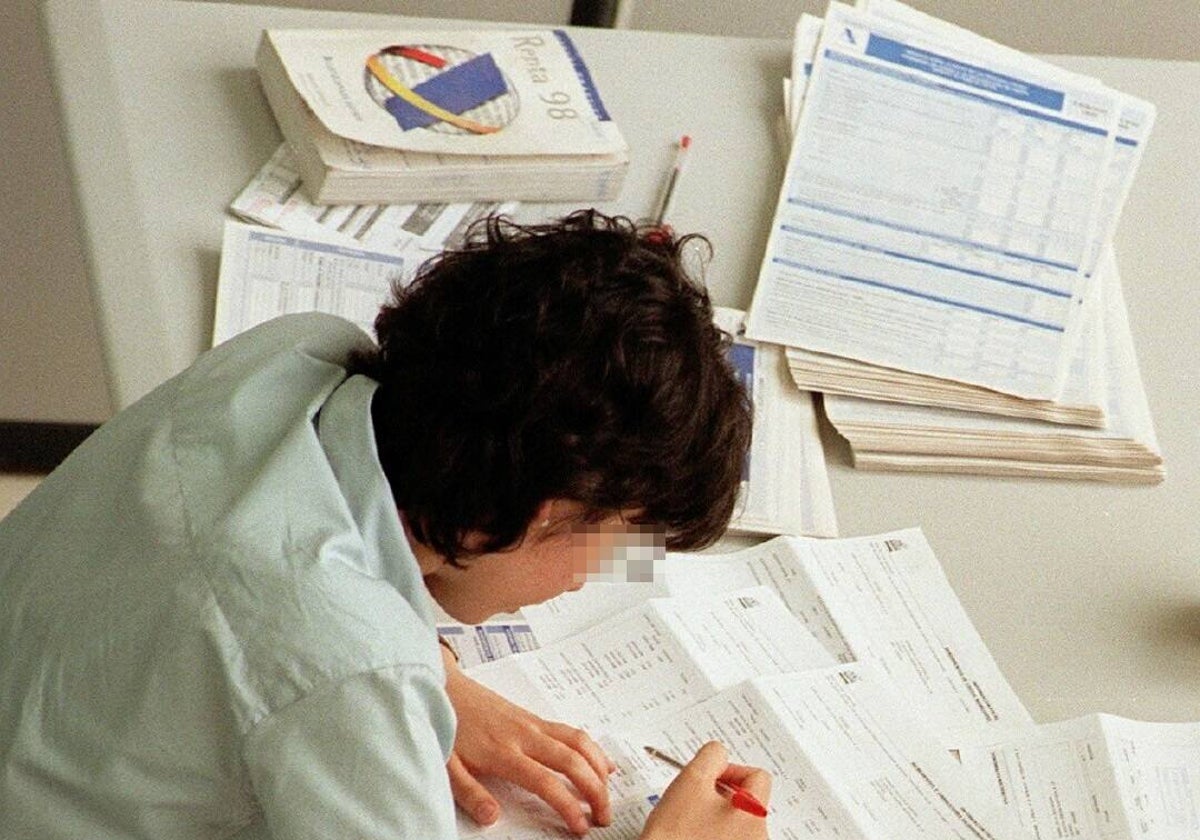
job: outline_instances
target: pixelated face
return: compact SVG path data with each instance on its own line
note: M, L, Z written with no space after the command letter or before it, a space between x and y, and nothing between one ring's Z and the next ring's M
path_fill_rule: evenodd
M653 582L656 569L665 553L665 537L661 530L629 522L629 516L617 516L601 522L579 524L571 526L574 590L589 581L610 583Z
M520 545L510 550L477 556L466 561L464 569L446 569L426 582L432 595L446 612L459 621L473 624L499 613L512 613L527 605L540 603L568 591L578 590L588 581L618 582L652 580L666 541L662 533L631 521L636 511L618 512L597 522L586 522L577 503L555 500L547 515L534 519Z

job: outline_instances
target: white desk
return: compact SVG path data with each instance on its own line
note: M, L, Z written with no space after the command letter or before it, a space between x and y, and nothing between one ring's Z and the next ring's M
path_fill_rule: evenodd
M1200 434L1197 423L1200 329L1191 321L1200 308L1200 115L1193 94L1200 86L1200 63L1065 57L1058 62L1158 103L1160 115L1116 240L1138 351L1168 470L1168 480L1154 488L1123 488L1080 483L867 473L849 469L844 446L830 435L831 477L843 534L865 534L916 524L923 526L959 595L1015 689L1037 719L1047 721L1099 710L1149 720L1200 720ZM208 343L225 205L274 149L280 138L258 86L251 56L263 26L380 26L388 17L155 0L107 0L86 10L78 0L53 0L48 20L113 392L123 406L190 362ZM621 200L603 209L648 214L678 135L691 132L696 142L677 200L676 227L706 232L716 247L708 281L718 305L748 306L784 163L776 133L791 42L580 29L575 34L607 103L633 146L632 170Z

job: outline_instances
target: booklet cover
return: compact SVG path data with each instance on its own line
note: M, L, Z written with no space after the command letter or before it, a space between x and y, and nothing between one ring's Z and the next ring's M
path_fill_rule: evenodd
M445 31L361 30L272 30L264 32L263 47L273 50L298 94L326 128L340 137L375 146L440 154L563 155L609 154L626 150L626 143L608 113L581 55L566 31L454 30Z

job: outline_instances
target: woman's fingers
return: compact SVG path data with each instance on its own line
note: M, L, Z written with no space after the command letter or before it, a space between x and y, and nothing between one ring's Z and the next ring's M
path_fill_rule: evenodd
M578 795L563 779L559 774L550 770L543 764L527 756L521 756L510 763L503 776L543 800L564 819L569 830L576 834L583 835L591 825Z
M740 787L752 794L762 802L766 802L770 795L772 780L772 776L763 769L734 764L730 764L720 776L720 780Z
M770 793L770 778L765 772L740 765L729 765L727 750L718 742L709 742L702 747L669 785L647 821L640 840L677 840L702 837L738 838L742 840L767 840L767 820L736 808L715 790L717 780L723 780L743 788L765 805Z
M480 822L479 814L490 815L495 801L474 776L486 774L508 781L541 798L565 819L572 832L583 834L592 822L603 825L612 822L607 780L615 766L596 742L580 729L545 720L508 701L458 671L447 674L447 690L459 719L454 748L455 761L448 764L457 803Z
M703 745L681 771L677 781L683 779L682 783L689 786L704 784L715 785L716 780L721 777L729 767L727 751L721 742L711 741Z
M600 746L584 730L561 723L547 722L546 727L547 732L559 741L578 752L586 758L598 775L602 778L615 771L616 765Z
M593 821L599 825L608 825L611 821L611 810L607 779L607 757L595 745L595 754L589 755L586 751L586 746L572 746L557 740L548 738L530 750L529 756L542 765L567 777L578 793L590 805Z
M498 803L485 786L481 784L465 766L456 753L452 753L447 765L450 785L454 800L471 818L481 825L490 825L499 818L500 808Z

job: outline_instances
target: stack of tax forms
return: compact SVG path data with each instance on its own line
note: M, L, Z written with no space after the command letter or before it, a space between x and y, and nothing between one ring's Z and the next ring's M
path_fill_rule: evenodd
M785 534L832 537L839 533L813 396L796 388L791 382L782 347L754 342L744 337L744 311L715 306L714 322L733 338L726 354L750 399L753 411L753 433L750 449L745 458L734 515L729 526L733 532L764 535Z
M457 202L483 200L598 201L616 198L628 166L627 144L604 105L581 53L565 30L435 30L278 30L264 30L255 59L261 84L284 137L292 144L308 198L319 204L381 204L432 201Z
M849 441L857 467L1079 478L1150 483L1163 479L1162 461L1138 367L1111 240L1155 119L1155 106L921 13L893 0L864 0L854 7L831 2L824 20L804 15L797 24L787 108L792 148L747 324L749 338L785 345L789 369L799 388L822 393L829 422Z

